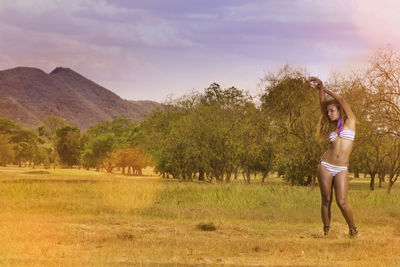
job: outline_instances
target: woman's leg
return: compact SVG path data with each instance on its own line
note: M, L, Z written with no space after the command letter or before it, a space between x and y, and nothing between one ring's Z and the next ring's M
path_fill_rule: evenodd
M325 166L319 165L317 171L318 181L321 193L322 202L321 209L321 215L324 226L328 227L330 226L331 214L332 192L332 186L333 178L331 174L329 172Z
M334 177L334 187L335 191L336 201L346 221L349 226L349 228L355 229L356 227L354 223L353 217L352 210L350 206L347 202L348 186L348 171L346 170L341 172Z

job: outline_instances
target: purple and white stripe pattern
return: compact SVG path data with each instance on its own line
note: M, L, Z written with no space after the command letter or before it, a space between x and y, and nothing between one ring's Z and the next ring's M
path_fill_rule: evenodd
M323 161L321 161L320 164L326 168L331 174L333 176L335 176L342 171L347 170L347 167L345 166L339 166L333 165Z
M354 140L355 132L351 130L344 130L339 133L341 134L339 134L336 132L331 132L329 139L330 142L332 142L339 136L344 139L349 140Z

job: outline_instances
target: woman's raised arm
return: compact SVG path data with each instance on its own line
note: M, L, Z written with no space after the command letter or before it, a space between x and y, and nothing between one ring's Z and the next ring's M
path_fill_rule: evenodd
M338 101L343 108L346 113L349 123L355 126L356 118L356 117L352 110L350 106L345 99L341 96L326 88L324 88L324 91Z

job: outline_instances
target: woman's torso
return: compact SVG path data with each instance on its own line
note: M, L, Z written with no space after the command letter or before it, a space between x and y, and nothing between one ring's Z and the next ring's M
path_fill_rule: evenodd
M348 166L349 164L349 159L352 151L353 145L353 140L349 140L344 138L340 136L337 136L334 141L330 143L330 145L328 149L323 155L320 160L338 166ZM346 125L344 125L342 131L348 132L349 134L349 130L355 132L355 129L352 129L346 128Z

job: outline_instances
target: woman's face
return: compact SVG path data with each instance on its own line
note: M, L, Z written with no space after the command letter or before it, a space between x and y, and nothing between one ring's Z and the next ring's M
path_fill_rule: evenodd
M335 106L337 105L332 104L330 105L328 105L327 110L327 114L330 121L335 121L339 119L339 111L337 107Z

